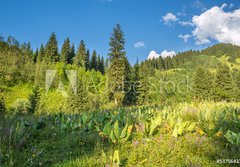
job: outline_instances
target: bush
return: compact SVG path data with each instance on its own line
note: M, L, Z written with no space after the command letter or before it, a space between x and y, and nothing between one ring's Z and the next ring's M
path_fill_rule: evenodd
M3 97L1 97L0 102L0 117L2 117L6 112L6 110L5 101Z

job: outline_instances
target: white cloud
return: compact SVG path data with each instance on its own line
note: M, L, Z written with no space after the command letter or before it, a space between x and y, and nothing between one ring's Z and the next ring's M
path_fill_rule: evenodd
M176 55L177 54L173 51L169 51L165 50L160 53L160 54L155 51L151 51L149 54L147 58L148 60L151 59L156 59L160 57L161 56L163 58L165 58L169 56L172 57Z
M164 22L164 24L168 24L168 23L177 21L178 19L175 15L171 13L167 13L164 17L163 15L162 18Z
M169 56L172 57L176 55L175 51L169 51L165 50L161 52L161 57L163 57L164 58Z
M138 48L145 47L145 43L142 41L140 41L134 44L135 49L136 48Z
M155 59L159 57L161 55L159 54L155 51L151 51L148 56L147 58L148 60L151 59Z
M191 36L190 34L186 34L184 35L180 34L179 36L178 34L178 37L183 39L185 43L186 43Z
M227 4L226 3L222 4L223 5L219 8L222 9L222 10L227 7Z
M193 26L195 25L191 22L187 21L179 21L179 24L183 26Z
M192 21L195 26L195 28L192 34L195 38L196 42L195 41L196 45L211 43L211 40L215 40L219 42L225 43L229 43L233 44L240 45L240 9L230 12L226 12L222 9L226 7L225 3L220 7L216 6L204 12L201 15L192 17Z

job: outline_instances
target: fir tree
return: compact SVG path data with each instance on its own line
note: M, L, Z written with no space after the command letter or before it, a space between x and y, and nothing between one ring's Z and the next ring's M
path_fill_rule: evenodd
M53 32L50 37L49 40L46 45L45 50L45 57L47 62L51 61L52 62L58 62L59 60L58 48L58 44L55 33Z
M212 75L208 70L201 67L199 67L196 71L194 75L193 81L194 97L203 100L208 100L212 97L213 89L213 79Z
M234 86L233 81L231 76L229 67L226 65L221 65L218 69L216 74L215 85L215 96L216 100L221 101L219 100L231 101L233 99L234 95Z
M91 109L91 104L89 94L85 87L84 86L83 81L80 80L77 87L76 92L72 91L70 93L68 100L68 108L70 113L80 113L88 111Z
M75 48L73 43L71 46L69 55L67 61L68 64L72 64L75 56Z
M41 62L44 58L45 54L44 56L44 48L43 44L42 44L38 53L37 60L37 62Z
M139 64L138 59L136 63L133 67L132 72L132 79L133 83L132 81L133 96L133 104L136 104L137 102L137 101L139 94L140 79L139 72Z
M37 57L38 59L39 52L38 48L37 48L34 54L34 57L33 60L35 64L37 61Z
M81 40L81 41L78 48L76 55L74 59L74 64L76 64L78 66L85 68L86 51L86 49L85 44L83 40Z
M97 71L100 71L101 65L101 59L100 55L98 55L97 60Z
M4 98L3 99L3 95L0 99L0 118L3 117L3 116L6 112L7 111Z
M120 25L119 24L114 28L113 33L110 39L110 44L109 42L110 47L109 52L110 50L109 57L109 64L108 75L107 73L108 78L109 96L110 100L114 100L114 103L117 105L121 104L124 99L125 94L124 93L126 86L124 83L126 83L127 76L126 75L126 62L127 60L125 54L125 43L124 34L122 30Z
M94 69L96 72L98 69L97 58L97 54L95 50L94 50L92 54L91 61L91 69Z
M164 64L164 60L163 60L162 56L159 56L158 60L157 58L157 65L159 70L164 70L165 68Z
M100 66L99 65L99 70L103 75L105 72L105 64L104 59L105 58L101 57Z
M90 59L90 52L88 48L87 50L85 62L85 66L86 70L90 70L91 66Z
M60 61L65 64L69 63L68 62L71 58L69 57L71 57L70 53L71 55L71 50L70 41L68 37L64 42L62 47L60 57Z
M33 90L32 94L30 94L28 99L29 101L27 109L28 113L31 113L32 114L36 111L39 104L40 98L40 91L38 86L36 86Z

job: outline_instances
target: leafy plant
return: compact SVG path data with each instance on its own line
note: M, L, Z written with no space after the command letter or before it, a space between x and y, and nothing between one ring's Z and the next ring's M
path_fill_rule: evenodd
M225 137L228 141L229 142L233 145L240 146L240 133L235 133L229 130L226 134Z
M122 143L127 141L130 136L132 131L133 125L129 125L127 122L126 125L122 128L119 127L119 122L117 119L112 125L111 122L108 122L104 127L102 131L100 131L100 135L106 136L114 143Z
M114 150L113 156L112 154L109 158L108 160L107 156L103 150L102 153L103 161L106 165L106 166L110 165L112 167L119 167L120 165L120 159L119 152L118 150Z

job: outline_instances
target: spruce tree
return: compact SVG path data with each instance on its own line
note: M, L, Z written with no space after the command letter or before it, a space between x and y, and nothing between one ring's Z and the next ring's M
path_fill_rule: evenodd
M133 104L136 104L137 102L137 101L139 94L140 79L139 70L139 64L138 59L136 63L133 67L132 72L132 79L133 83L132 81L133 96Z
M100 71L101 65L101 59L100 55L98 55L97 60L97 71Z
M37 48L34 54L34 57L33 60L35 64L37 61L38 56L39 52L38 48Z
M45 54L44 56L44 48L43 44L42 44L38 53L37 60L37 62L41 62L44 58Z
M90 52L88 48L87 50L85 62L85 66L86 70L90 70L91 66L90 59Z
M94 50L92 54L91 61L91 69L94 69L96 72L98 69L97 56L97 54L95 50Z
M164 70L165 68L164 64L164 60L163 60L162 56L159 56L158 60L157 58L157 65L159 70Z
M80 113L88 111L91 109L91 103L90 99L89 94L86 88L85 88L82 80L80 80L77 87L76 91L75 93L72 89L70 92L70 94L68 98L68 109L70 113Z
M75 48L73 43L71 46L69 55L67 61L68 64L73 64L73 62L75 55Z
M193 85L194 97L201 100L207 100L211 99L213 91L213 79L212 75L208 70L203 68L204 67L198 67L194 75L193 81Z
M115 105L119 105L123 102L125 94L124 93L125 87L126 85L124 84L127 78L126 73L126 64L127 58L126 60L125 43L124 34L119 24L117 24L114 29L112 35L110 39L110 44L109 42L110 47L109 52L110 50L109 57L109 67L107 76L108 78L108 84L109 96L110 100L114 100Z
M71 52L70 40L68 37L66 40L65 39L62 47L60 56L60 60L62 63L67 64L68 62L71 58L70 59L71 55L70 56Z
M38 86L36 86L33 90L32 94L30 94L28 99L29 101L27 109L28 113L31 113L32 114L36 111L39 104L40 98L40 91Z
M74 64L81 67L85 68L86 51L86 49L85 44L83 40L81 40L81 41L78 48L76 55L74 59Z
M3 97L3 95L0 99L0 118L3 117L6 112L7 109L6 108L5 101Z
M231 101L234 97L234 87L233 80L231 76L229 67L228 66L224 64L225 65L220 65L216 73L215 84L215 99L219 101L223 100L227 101Z
M46 45L45 50L45 57L47 62L51 61L52 62L58 62L59 60L58 48L58 44L55 33L53 32L50 37L49 40Z
M105 58L101 57L100 66L99 65L99 70L103 75L105 72L105 64L104 59Z

